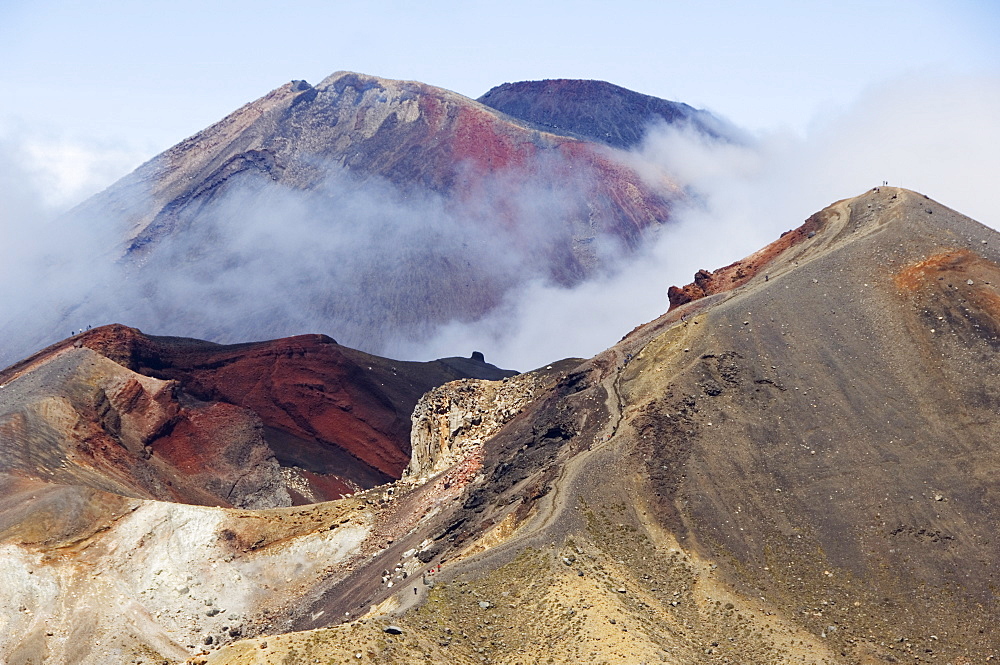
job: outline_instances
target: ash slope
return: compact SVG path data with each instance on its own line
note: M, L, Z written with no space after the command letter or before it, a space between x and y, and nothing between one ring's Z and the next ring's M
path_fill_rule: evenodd
M424 363L392 361L345 348L324 335L308 335L274 341L224 346L191 339L148 336L135 329L115 324L88 331L44 350L0 374L0 471L63 485L78 485L132 497L231 507L266 508L324 501L399 478L409 462L410 415L420 395L439 384L465 377L497 379L515 374L474 359L453 358Z
M424 396L414 412L414 460L404 481L329 504L256 512L89 498L73 488L41 490L24 480L3 513L4 620L11 626L0 645L10 662L66 662L67 647L85 639L89 651L76 662L99 662L113 653L137 660L189 658L191 663L448 662L886 663L981 662L997 657L996 492L1000 310L1000 235L912 191L884 188L830 206L773 245L700 281L711 286L590 361L565 363L503 381L450 383ZM132 623L82 605L84 594L137 608Z
M1000 235L910 190L885 188L834 204L753 257L716 274L717 288L633 332L611 350L557 377L483 447L482 466L457 505L436 514L428 529L401 527L383 557L315 600L291 627L309 631L239 643L205 656L208 663L306 661L313 656L356 656L376 662L467 662L553 659L558 662L813 662L817 663L980 662L997 655L997 549L992 541L999 519L992 478L1000 465L997 346L1000 341ZM423 603L414 607L409 580L444 561L431 590L414 581ZM340 626L317 630L333 616L366 611L371 603L380 610ZM404 630L401 637L380 633L390 621Z

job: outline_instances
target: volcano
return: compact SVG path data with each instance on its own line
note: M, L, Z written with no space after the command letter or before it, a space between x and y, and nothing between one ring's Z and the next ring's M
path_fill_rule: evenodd
M478 99L480 103L554 133L573 135L621 149L630 149L640 145L651 126L658 124L688 126L705 136L720 139L727 137L719 119L706 112L681 103L641 94L604 81L559 79L508 83L493 88Z
M143 498L84 481L61 464L59 441L35 437L29 451L5 441L0 529L3 583L1 652L7 662L185 662L205 664L348 662L895 663L988 662L998 657L997 531L1000 406L1000 234L914 191L884 187L832 204L760 251L726 268L699 271L692 285L675 288L672 309L590 360L567 360L500 381L466 379L437 386L421 396L412 413L409 464L399 480L329 502L263 510L186 505ZM52 352L6 371L0 393L9 414L37 413L82 431L95 414L78 410L70 419L52 399L26 401L47 391L73 398L81 377ZM148 367L147 352L112 352L121 329L110 329L107 343L69 341L63 355L77 354L76 366ZM197 376L195 355L223 367L232 350L209 354L197 342L192 360L162 362L185 390L204 401L215 389ZM309 338L266 348L332 346L327 339ZM154 384L136 379L155 403ZM112 406L123 398L104 387Z
M39 339L80 322L126 320L139 327L222 342L281 337L307 330L326 330L346 345L376 354L399 356L450 323L470 323L502 312L529 282L570 287L609 273L672 219L672 209L688 197L670 174L648 169L640 174L615 142L596 140L582 128L613 87L619 104L612 120L626 124L633 139L652 122L707 123L709 114L598 82L561 82L559 90L575 93L560 106L559 118L581 117L563 130L503 101L507 92L483 97L497 108L430 85L339 71L314 86L300 80L287 83L156 157L71 213L71 223L86 229L110 229L118 244L82 268L93 288L61 306L61 322L45 321ZM518 88L518 99L549 98L549 89ZM102 266L114 266L104 284Z

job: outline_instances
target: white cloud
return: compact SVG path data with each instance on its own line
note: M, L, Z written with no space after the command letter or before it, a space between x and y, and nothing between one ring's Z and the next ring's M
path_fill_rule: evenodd
M143 160L143 154L131 149L60 139L34 138L22 142L21 151L25 169L31 173L42 203L47 209L64 210L105 188L113 182L138 166Z
M872 90L847 107L816 120L805 138L787 131L758 135L744 144L720 143L687 131L663 127L652 130L643 146L632 155L629 163L651 175L672 172L701 202L678 212L677 218L641 253L620 265L620 270L609 278L597 279L570 290L534 283L529 288L509 295L507 306L481 322L448 325L424 347L407 349L410 356L427 357L477 347L495 364L523 369L536 367L561 357L589 357L610 346L634 327L655 318L667 310L666 288L689 283L698 268L714 270L754 252L836 200L857 195L882 181L919 191L994 228L1000 227L1000 207L995 184L1000 162L1000 79L991 77L957 78L912 75Z
M333 178L323 191L309 195L280 188L234 188L211 222L179 235L139 270L114 263L109 252L120 240L113 218L83 219L69 226L47 220L52 206L73 192L96 186L115 160L127 161L129 151L106 151L102 157L59 144L39 147L0 141L0 222L5 233L0 304L8 320L3 331L10 362L68 334L69 328L118 321L158 334L177 334L232 342L317 331L388 356L420 360L481 350L497 365L526 370L566 356L592 356L667 309L666 288L689 282L698 268L716 269L755 251L835 200L858 194L884 180L920 191L995 228L999 222L994 180L1000 171L1000 83L999 79L911 76L871 91L852 104L815 121L806 136L776 132L752 137L742 144L718 143L677 129L659 128L627 159L651 178L670 172L696 195L697 204L677 211L676 218L640 251L571 290L546 280L545 247L572 197L551 182L495 180L480 202L457 210L441 197L406 195L383 183L358 184ZM478 321L453 320L436 327L423 324L415 310L428 306L447 322L455 300L484 298L484 310L494 305L483 294L500 283L504 302ZM497 189L516 222L500 231L484 221L494 210ZM465 261L452 281L435 282L427 261Z

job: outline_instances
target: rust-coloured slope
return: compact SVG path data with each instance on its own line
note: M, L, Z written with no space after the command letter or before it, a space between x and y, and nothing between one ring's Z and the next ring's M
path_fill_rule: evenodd
M827 210L812 215L799 227L781 234L778 239L749 256L714 271L702 269L695 274L693 282L682 287L672 286L668 287L668 298L671 310L694 300L735 289L761 274L768 280L767 266L789 249L812 237L825 226L831 213Z
M1 426L8 428L6 464L21 472L71 484L77 482L130 495L195 503L260 507L325 500L398 478L409 462L410 413L421 393L446 381L469 376L496 378L511 374L479 361L458 359L421 363L391 361L347 349L321 334L265 342L224 346L188 339L147 336L127 326L113 325L92 330L55 345L0 374L7 413Z

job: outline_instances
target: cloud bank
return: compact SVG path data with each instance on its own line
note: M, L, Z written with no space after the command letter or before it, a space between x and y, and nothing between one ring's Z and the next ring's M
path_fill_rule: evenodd
M667 309L666 288L687 283L698 268L715 269L749 254L835 200L858 194L883 180L924 193L995 228L1000 224L993 182L1000 169L1000 79L912 76L873 90L849 106L817 119L805 136L779 131L748 137L742 143L721 143L676 128L653 127L642 147L620 158L641 171L670 173L693 194L692 203L637 252L627 253L611 238L598 234L586 250L605 267L579 282L581 267L564 255L566 274L550 271L547 264L582 214L575 203L589 184L586 174L568 180L553 165L540 165L529 179L500 174L461 205L435 194L402 191L385 182L359 183L336 172L319 190L307 193L248 178L232 181L208 223L193 225L138 261L120 261L123 221L106 216L55 220L20 145L0 142L0 218L5 240L2 251L4 362L12 362L84 326L120 321L151 334L183 335L232 342L312 332L328 333L342 343L392 357L421 360L482 350L491 363L526 370L568 356L589 357Z
M677 212L676 223L664 228L643 251L619 264L616 274L567 290L535 282L482 322L448 325L424 347L407 349L407 354L435 354L479 344L499 364L526 370L566 356L590 357L611 345L636 326L660 316L669 307L665 292L670 285L686 285L698 269L716 270L754 252L836 200L855 196L884 180L923 193L995 229L1000 228L1000 205L995 186L1000 160L1000 77L956 77L913 75L871 90L849 106L828 111L804 136L780 130L745 138L742 143L717 143L697 134L670 127L651 128L643 145L628 158L633 167L669 171L695 195L696 203Z

